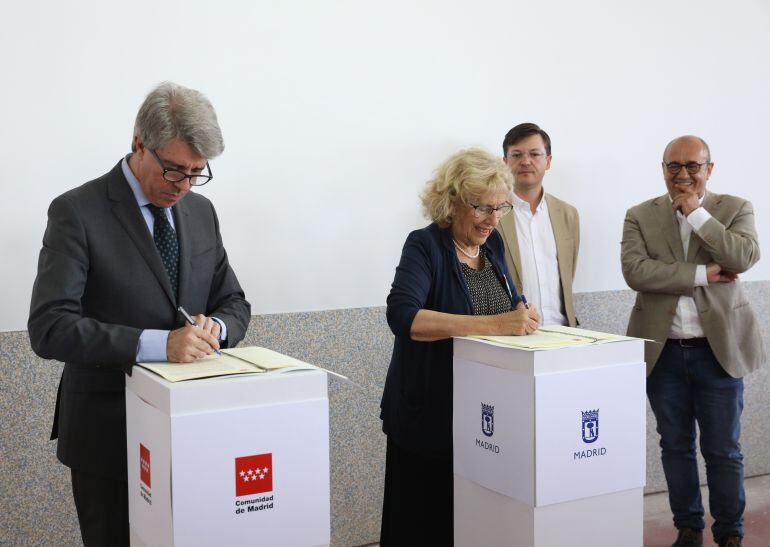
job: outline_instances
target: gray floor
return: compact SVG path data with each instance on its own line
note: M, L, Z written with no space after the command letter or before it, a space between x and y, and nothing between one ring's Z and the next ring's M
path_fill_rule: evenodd
M770 547L770 475L764 475L745 479L747 503L744 519L745 535L743 544L747 547ZM644 525L645 535L644 547L658 547L669 546L674 541L676 534L673 527L671 515L668 504L667 492L645 496L645 520ZM704 546L715 545L708 530L714 520L707 515L707 530L704 534ZM702 495L704 502L708 499L708 490L703 486Z

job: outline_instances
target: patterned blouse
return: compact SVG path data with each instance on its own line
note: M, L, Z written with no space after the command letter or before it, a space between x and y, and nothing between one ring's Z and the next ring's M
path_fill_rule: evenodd
M468 286L473 306L473 315L494 315L511 311L511 300L504 285L499 280L490 262L486 258L482 248L481 257L483 265L480 270L476 270L461 261L461 269Z

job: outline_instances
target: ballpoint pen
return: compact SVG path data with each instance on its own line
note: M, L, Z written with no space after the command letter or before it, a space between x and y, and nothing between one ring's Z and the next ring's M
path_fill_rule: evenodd
M195 327L199 326L197 322L190 316L182 306L178 306L178 310L189 324ZM215 348L213 348L217 355L222 356L221 351Z

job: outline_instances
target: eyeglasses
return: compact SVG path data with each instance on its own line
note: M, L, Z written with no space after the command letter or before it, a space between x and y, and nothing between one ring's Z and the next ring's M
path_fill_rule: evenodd
M533 162L537 162L545 158L547 155L545 152L541 151L523 152L515 151L508 154L507 153L507 157L514 162L518 162L522 161L525 157L529 157Z
M158 155L155 150L149 150L158 162L163 172L162 175L165 180L172 183L180 182L186 179L189 179L191 186L202 186L209 182L213 177L208 161L206 163L207 175L201 174L188 174L180 170L166 167Z
M513 207L511 204L504 204L497 207L493 207L489 205L475 205L471 203L467 204L474 209L474 217L479 218L486 217L494 213L495 217L499 219L512 211Z
M699 172L704 165L707 165L711 162L706 162L700 163L692 161L684 164L678 162L662 163L670 174L678 174L681 170L684 167L689 174L695 174Z

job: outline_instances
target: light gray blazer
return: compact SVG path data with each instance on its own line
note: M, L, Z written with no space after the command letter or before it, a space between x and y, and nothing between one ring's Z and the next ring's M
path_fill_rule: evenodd
M692 233L686 258L684 253L676 217L667 194L644 202L628 210L625 218L621 248L621 262L623 274L628 285L638 293L631 313L627 331L628 335L654 340L659 343L646 343L645 354L648 374L652 371L669 333L679 297L684 295L694 298L705 335L718 361L727 373L738 378L758 368L766 359L756 318L739 281L728 283L715 283L705 287L694 287L696 265L717 262L727 271L740 274L746 271L759 260L760 254L751 203L738 197L707 192L702 205L712 216L700 230L700 234Z

